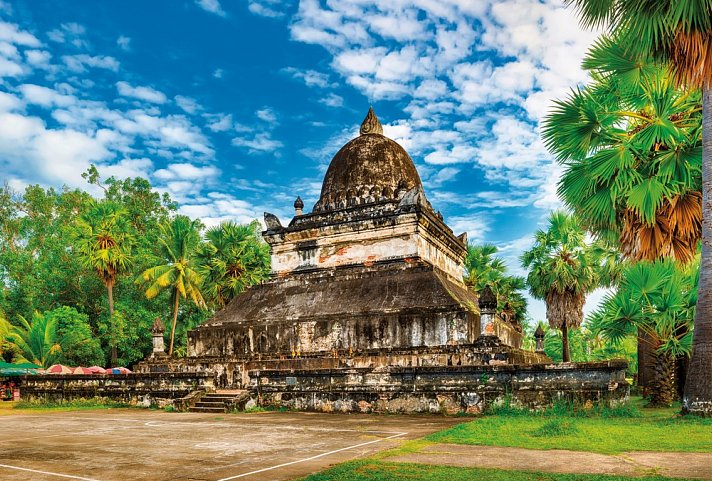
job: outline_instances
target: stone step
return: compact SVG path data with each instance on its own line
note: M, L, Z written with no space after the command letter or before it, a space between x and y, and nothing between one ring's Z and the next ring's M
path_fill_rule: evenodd
M224 402L214 402L209 400L207 401L202 400L197 402L196 401L195 407L219 408L224 408L226 407Z
M221 407L200 407L196 406L192 407L189 408L189 412L208 413L225 413L226 409L224 405Z
M202 397L201 400L207 400L219 402L224 401L232 401L237 398L235 397L237 396L221 395L213 395L209 394Z

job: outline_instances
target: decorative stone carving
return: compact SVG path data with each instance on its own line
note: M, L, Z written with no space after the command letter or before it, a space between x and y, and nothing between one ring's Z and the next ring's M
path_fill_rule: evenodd
M382 126L375 113L372 107L370 107L366 117L364 119L360 127L360 135L370 134L374 134L383 135L383 130Z
M265 223L268 231L280 231L284 229L278 217L270 213L264 212L264 217Z

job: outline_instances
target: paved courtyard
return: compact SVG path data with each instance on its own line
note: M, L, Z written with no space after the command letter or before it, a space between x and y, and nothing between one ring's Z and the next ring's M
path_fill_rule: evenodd
M270 413L235 415L185 414L138 410L107 410L12 415L0 417L0 479L7 481L52 481L72 479L90 481L174 481L283 480L297 478L341 462L393 447L401 440L417 438L461 422L456 419L432 416L376 416L298 413Z

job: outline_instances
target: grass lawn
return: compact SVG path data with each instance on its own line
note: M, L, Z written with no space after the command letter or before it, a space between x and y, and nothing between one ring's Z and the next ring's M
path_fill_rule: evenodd
M8 401L0 402L0 416L33 413L65 411L86 410L104 410L114 408L124 408L131 407L127 404L109 401L101 399L80 399L63 402L30 402L26 401L12 402Z
M306 477L302 481L391 481L395 479L414 481L530 481L629 481L637 480L654 481L685 481L681 478L673 478L657 476L647 477L628 477L599 475L565 474L485 469L395 463L373 460L363 460L341 464L323 472Z
M581 417L574 415L529 414L489 415L478 419L426 437L427 442L517 447L532 449L562 449L612 454L633 451L712 452L712 419L689 418L676 416L680 408L660 409L642 408L631 413L631 417L603 417L599 416ZM634 405L641 405L642 400L634 400Z

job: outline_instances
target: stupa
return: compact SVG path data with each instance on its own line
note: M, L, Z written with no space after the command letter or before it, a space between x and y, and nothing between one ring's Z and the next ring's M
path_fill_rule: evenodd
M266 230L262 235L271 248L272 279L245 291L211 319L189 333L188 357L206 365L217 359L275 361L302 368L309 363L304 359L358 358L388 354L394 358L405 356L413 363L413 356L472 348L481 336L514 349L521 347L521 334L515 325L494 315L481 319L477 296L462 283L468 235L455 235L428 201L418 172L410 156L399 144L383 135L383 128L371 107L360 128L360 134L341 148L332 159L324 179L320 197L310 213L305 213L301 197L295 203L295 215L285 227L275 215L265 213ZM240 367L239 372L255 368L251 365Z

